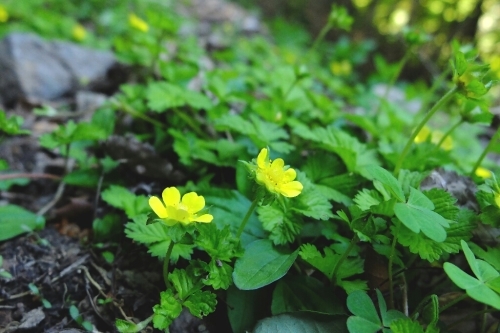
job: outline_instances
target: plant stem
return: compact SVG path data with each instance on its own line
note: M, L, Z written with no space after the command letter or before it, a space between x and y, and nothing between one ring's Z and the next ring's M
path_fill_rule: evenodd
M347 258L349 254L356 244L358 240L358 236L355 234L351 240L348 247L344 252L337 262L334 268L332 275L333 278L336 278L338 271L343 263Z
M309 50L309 54L310 53L316 49L316 48L319 44L324 38L328 32L332 27L332 25L328 22L322 29Z
M141 119L152 124L153 125L158 126L163 128L167 127L162 123L144 114L137 111L128 105L115 99L112 100L112 105L133 116L134 117Z
M496 142L497 140L500 136L500 126L495 133L490 140L490 141L483 151L479 158L476 162L469 176L472 178L474 175L477 169L481 164L484 159L491 148Z
M169 269L169 263L172 251L175 244L172 240L171 240L164 259L163 266L163 275L165 284L167 289L172 288L168 279Z
M401 72L409 58L412 53L410 48L409 48L401 59L398 64L397 70L391 78L387 86L386 87L384 94L380 100L380 101L375 112L376 116L380 111L383 101L386 101L389 94L391 88L393 87Z
M1 174L0 176L0 180L14 179L19 178L40 179L44 178L47 179L59 180L63 177L57 175L41 173L9 173L7 174Z
M413 132L405 146L396 164L393 174L397 176L402 166L404 160L406 156L410 150L414 140L420 131L434 114L454 95L458 88L456 86L451 89L443 96L442 96L440 100L436 102L429 112L425 115L424 119L419 123Z
M459 297L458 297L444 305L445 306L441 307L440 306L439 313L445 312L444 311L453 306L459 302L467 298L469 296L465 293L464 293Z
M450 66L440 74L426 93L423 99L422 105L421 106L419 110L417 111L416 116L418 116L425 111L428 107L431 100L434 95L435 91L439 88L445 79L450 73L451 72L451 68ZM419 117L415 117L416 120Z
M241 223L236 236L238 238L240 238L241 235L251 215L255 209L257 205L260 200L260 196L257 196L252 203L249 208Z
M389 257L388 267L389 289L390 296L389 303L391 309L394 309L394 301L393 280L393 263L397 241L397 238L399 230L399 224L397 224L395 230L395 232L393 240L391 247L391 251Z
M444 134L438 143L437 142L436 148L439 148L450 134L463 123L466 121L462 118L461 118L459 122L458 122L454 125L446 132Z
M187 114L183 112L176 108L173 109L177 116L185 122L199 137L204 138L208 138L207 134L204 132L197 126L193 123L193 117L188 116Z

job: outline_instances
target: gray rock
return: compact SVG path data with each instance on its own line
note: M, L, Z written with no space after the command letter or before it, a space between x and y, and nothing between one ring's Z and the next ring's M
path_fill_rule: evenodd
M41 307L39 307L28 312L24 315L18 328L19 329L24 329L26 330L35 328L39 324L45 319L45 315Z
M105 79L108 72L117 63L112 53L85 48L71 43L56 41L46 41L35 35L22 33L13 33L6 36L0 43L0 94L0 99L5 105L10 105L20 99L24 99L30 102L37 102L45 100L53 100L73 93L77 90L85 87L90 88L97 86Z

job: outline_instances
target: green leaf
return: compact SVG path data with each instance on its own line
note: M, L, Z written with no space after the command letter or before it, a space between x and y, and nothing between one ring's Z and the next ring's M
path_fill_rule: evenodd
M153 308L154 315L153 316L153 324L155 328L160 329L166 329L173 321L173 320L179 316L182 310L182 306L180 301L174 297L174 293L172 289L169 289L160 293L160 304L155 305Z
M137 196L124 187L115 185L111 185L111 186L102 192L101 195L102 199L113 207L124 210L126 214L130 219L140 214L150 212L151 210L148 203L148 198L142 195Z
M497 309L500 309L500 294L496 291L498 278L500 277L500 273L487 263L481 260L476 259L466 242L462 240L461 244L468 263L477 278L471 276L463 271L455 265L448 262L444 263L443 268L450 279L459 287L466 290L466 293L473 299L477 301L491 306ZM488 283L492 283L493 289L489 287Z
M17 205L7 205L3 206L0 206L0 242L17 236L27 232L30 232L41 229L45 226L45 219L41 216L39 216Z
M463 53L459 51L455 54L455 60L454 62L456 74L459 76L462 76L465 72L467 69L468 64L466 59L464 53Z
M500 248L491 248L487 246L486 247L486 251L481 248L478 246L470 242L470 246L473 252L480 258L484 260L490 264L498 271L500 271ZM469 239L464 239L467 240Z
M191 293L195 283L194 279L186 270L182 269L175 269L168 274L168 278L177 292L178 293L178 297L182 300L186 299Z
M195 240L195 244L200 247L209 254L211 258L229 262L235 257L241 255L241 250L239 246L239 240L233 236L228 225L222 229L218 229L215 223L210 223L208 224L202 224L196 227L199 233Z
M147 215L139 215L133 218L133 222L130 222L125 225L125 234L130 238L137 242L145 244L149 248L149 252L152 256L165 257L168 248L170 244L172 231L170 229L175 228L180 226L175 226L169 227L161 222L147 224L148 220ZM190 244L177 243L174 246L170 257L172 262L177 262L178 258L181 257L189 260L193 251L194 245Z
M404 318L393 321L390 326L390 327L393 333L424 333L424 331L422 327L418 322L414 321L409 318Z
M85 187L93 188L97 187L99 180L100 176L100 172L96 169L79 169L72 172L64 176L63 181L67 184Z
M265 295L264 295L267 291L265 289L249 290L240 290L234 286L231 286L227 291L227 308L229 320L234 333L245 333L251 331L254 326L262 307L262 303L261 301Z
M409 195L408 203L396 203L394 207L394 211L399 220L409 229L416 233L422 232L428 237L437 242L443 242L447 237L445 227L449 227L448 221L438 214L432 211L434 207L433 203L423 194L419 191L411 187L410 197Z
M282 206L276 203L272 205L262 206L258 207L257 212L260 220L264 229L265 230L270 232L269 239L272 240L275 245L282 245L294 242L296 237L299 235L302 229L302 222L300 218L294 217L290 209L284 212Z
M149 323L151 320L151 318L148 318L138 323L137 324L120 319L115 320L115 325L117 329L120 333L135 333L139 332L145 328L146 328Z
M472 236L472 232L476 227L474 212L465 209L460 211L457 217L457 223L452 223L449 228L446 228L447 236L444 242L437 242L420 233L415 233L404 226L400 227L398 235L398 242L407 247L413 253L419 254L421 258L432 262L439 259L445 254L458 253L461 248L461 240L469 240Z
M244 255L236 261L233 274L233 279L235 284L239 289L246 290L258 289L271 283L279 279L285 275L294 262L298 254L298 250L291 253L282 249L274 247L270 240L265 239L252 242L246 247Z
M223 229L227 225L229 225L232 231L236 233L245 214L252 203L247 198L237 191L224 189L215 189L213 188L205 190L203 194L206 202L206 206L210 208L210 213L216 217L212 223L215 223L219 229ZM262 226L255 213L252 214L245 228L241 237L241 242L244 248L245 247L255 240L265 238L266 234L263 229Z
M345 319L336 317L306 313L293 313L291 314L282 314L268 318L266 318L258 322L253 331L255 333L329 333L333 332L338 333L347 333L345 326Z
M273 315L277 315L283 313L301 311L308 311L325 314L336 315L345 314L340 303L334 301L333 291L327 288L318 280L312 277L306 276L297 276L295 277L286 277L278 282L273 292L273 296L271 310Z
M435 188L428 191L424 191L423 193L428 199L432 201L434 208L433 210L444 218L448 220L456 221L456 220L460 210L456 205L457 199L453 197L450 193L444 190Z
M148 106L152 111L163 112L169 109L188 105L195 109L210 109L212 106L212 102L204 95L198 92L189 90L177 85L166 82L153 82L148 85L146 93L146 98L148 102Z
M328 201L328 200L305 175L303 172L297 171L297 180L303 184L303 190L299 196L294 200L292 208L293 211L298 212L306 216L319 220L327 220L333 217L332 206Z
M184 302L184 306L188 308L192 315L197 316L195 317L201 318L215 311L216 303L217 305L216 295L209 291L202 291L198 290L191 294L188 299Z
M215 260L211 260L207 267L208 269L208 276L203 280L206 285L212 286L215 290L222 289L226 290L232 283L232 278L233 268L229 265L227 263Z
M386 189L388 191L400 202L405 202L405 196L401 185L398 181L390 172L386 170L381 167L373 165L363 167L363 174L371 180L376 180L382 183Z

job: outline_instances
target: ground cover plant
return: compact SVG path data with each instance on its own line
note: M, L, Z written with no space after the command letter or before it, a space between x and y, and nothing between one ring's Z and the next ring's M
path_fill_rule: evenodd
M0 189L17 192L44 177L61 184L52 192L56 200L34 213L16 202L0 206L0 241L8 242L28 232L42 249L50 247L38 231L51 225L50 210L69 193L79 191L92 198L93 211L86 225L93 230L80 240L108 271L94 267L97 276L115 272L118 257L135 256L139 250L154 258L162 278L152 288L153 305L126 304L116 289L103 290L83 265L79 268L88 280L86 293L100 320L79 309L79 303L67 296L60 305L72 319L68 326L101 331L138 332L153 328L168 332L183 313L212 318L216 328L225 320L234 332L487 332L498 332L500 303L500 263L499 250L500 204L499 129L493 113L497 75L471 45L455 41L447 45L449 60L439 64L442 74L431 82L406 83L399 78L406 63L433 38L418 26L408 26L399 36L407 47L405 56L394 64L376 54L376 45L368 40L356 41L347 37L333 43L324 40L329 31L348 34L354 19L344 7L333 6L324 29L315 40L303 32L280 36L279 29L299 29L282 21L268 34L245 35L232 25L216 25L211 28L224 37L220 45L209 47L196 32L196 20L177 14L177 5L149 1L93 2L32 1L0 4L1 33L32 30L46 37L72 40L93 48L112 48L120 61L128 66L129 80L86 120L78 119L61 122L56 128L36 138L42 148L65 160L60 175L20 175L6 160L1 160ZM7 108L0 112L1 140L31 135L16 112ZM47 310L53 307L46 293L51 283L25 280L24 292ZM16 281L16 271L1 267L7 256L0 257L1 302L13 302L7 288ZM43 103L33 111L42 118L68 111ZM375 58L374 73L359 73L356 69ZM117 155L118 142L125 141L126 158Z

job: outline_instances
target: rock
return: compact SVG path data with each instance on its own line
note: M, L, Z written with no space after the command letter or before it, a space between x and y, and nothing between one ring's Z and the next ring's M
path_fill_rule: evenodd
M28 330L29 329L33 329L37 326L45 319L45 315L41 307L39 307L28 312L24 315L18 328L19 330L24 329Z
M53 100L73 93L81 88L92 89L103 85L108 73L113 67L118 65L114 55L110 52L88 49L72 43L57 41L46 41L35 35L22 33L13 33L6 36L0 43L0 99L6 105L11 105L21 98L34 103L45 100Z

